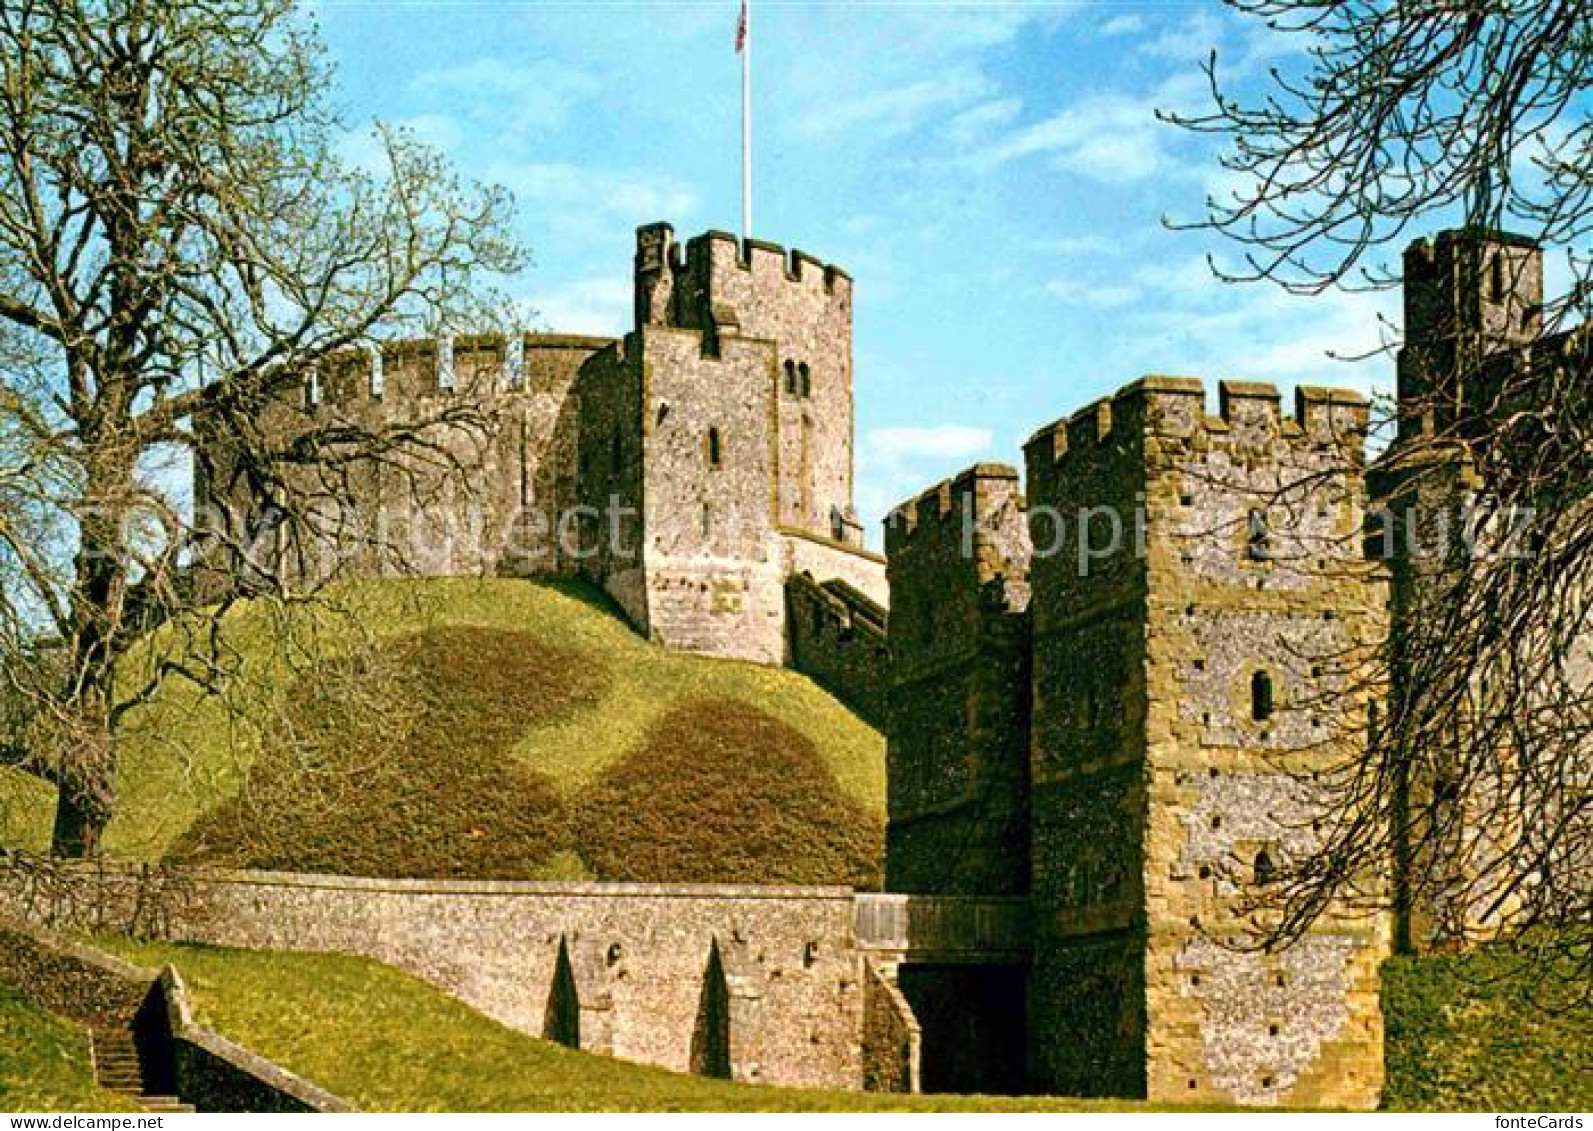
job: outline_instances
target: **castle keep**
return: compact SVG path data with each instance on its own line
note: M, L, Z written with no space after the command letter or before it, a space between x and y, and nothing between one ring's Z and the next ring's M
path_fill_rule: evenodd
M387 346L310 382L298 417L394 418L469 394L491 407L494 422L469 501L438 487L440 506L401 522L470 524L515 536L443 540L421 572L583 577L607 588L637 627L665 647L793 666L823 683L888 735L887 895L859 896L853 929L829 921L802 953L834 964L846 1016L824 1031L840 1060L787 1073L772 1051L753 1070L726 1053L737 1078L940 1089L1026 1089L1184 1101L1374 1107L1383 1082L1378 970L1397 929L1414 946L1438 941L1455 909L1407 907L1399 924L1382 907L1406 860L1360 882L1360 900L1331 904L1292 946L1267 950L1256 902L1284 865L1317 851L1336 771L1353 757L1388 690L1358 678L1372 652L1411 627L1425 567L1407 557L1373 558L1362 540L1371 507L1394 504L1418 522L1454 506L1470 485L1461 461L1417 486L1395 457L1436 422L1414 419L1376 469L1365 466L1368 402L1355 392L1300 385L1287 414L1273 385L1222 381L1213 413L1199 380L1149 376L1036 432L1024 447L1024 470L983 462L903 503L887 522L884 558L867 552L852 505L851 278L801 253L711 232L680 246L666 224L637 232L634 328L621 340L545 336ZM1407 342L1398 366L1405 401L1468 397L1451 376L1532 337L1543 288L1538 248L1495 233L1448 233L1407 253ZM711 970L737 969L729 1014L756 1028L763 975L709 917L692 926L712 942ZM213 471L198 494L233 499L239 487ZM578 515L573 539L549 528L547 515ZM368 484L373 506L389 499L379 474Z
M374 347L306 377L302 403L272 405L273 426L288 435L346 420L364 425L434 419L462 400L481 406L490 421L481 436L449 438L469 480L417 462L371 470L357 487L364 512L383 525L348 552L357 573L579 577L607 588L637 628L667 648L772 663L787 659L785 581L803 573L884 603L884 562L866 549L853 505L852 282L845 272L799 251L711 232L680 245L668 224L653 224L637 231L634 327L622 340L535 334L514 338L454 338ZM257 513L262 502L230 475L222 452L214 469L200 476L195 497L229 513Z

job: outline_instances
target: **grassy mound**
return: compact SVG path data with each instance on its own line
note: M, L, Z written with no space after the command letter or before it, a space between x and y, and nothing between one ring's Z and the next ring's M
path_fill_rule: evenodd
M637 637L592 591L571 585L461 579L370 583L344 587L326 608L243 610L223 626L240 668L226 696L208 697L175 682L132 718L124 739L118 815L106 833L107 852L132 859L172 859L235 866L372 875L471 878L553 878L878 884L884 808L883 738L806 679L785 670L667 653ZM51 796L13 771L0 771L0 843L39 849L47 842ZM157 635L152 652L170 646Z
M876 883L883 850L880 825L861 805L840 793L811 739L789 724L729 699L698 700L674 709L652 728L645 743L608 771L582 796L577 838L581 856L602 875L637 881L729 883L754 873L769 883L804 883L817 874L864 886Z
M99 939L98 944L145 965L175 964L185 977L201 1020L228 1037L371 1111L711 1110L1144 1110L1144 1104L1044 1099L876 1095L749 1086L679 1074L575 1051L504 1028L424 983L388 967L367 960L320 955L280 954Z
M41 1011L21 999L8 987L0 984L0 1112L99 1112L136 1110L127 1099L99 1089L94 1079L87 1035L77 1027Z
M578 655L526 632L449 625L385 642L371 655L326 662L301 679L290 694L284 731L268 740L239 795L201 816L172 850L176 859L228 866L352 874L487 878L520 874L568 845L564 800L548 776L513 758L512 748L526 724L562 721L601 698L603 674L581 666Z
M1593 1029L1593 1008L1567 1008L1543 997L1540 984L1524 976L1514 955L1502 948L1484 948L1471 954L1392 959L1383 968L1387 1077L1384 1106L1396 1110L1503 1111L1586 1111L1593 1107L1593 1048L1587 1036Z

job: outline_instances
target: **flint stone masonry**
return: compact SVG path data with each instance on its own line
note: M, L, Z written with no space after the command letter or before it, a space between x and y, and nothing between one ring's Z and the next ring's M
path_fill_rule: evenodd
M247 552L240 545L271 511L231 459L246 429L277 440L408 425L454 462L399 453L382 465L354 464L347 488L304 480L322 506L343 519L334 536L324 515L309 558L292 566L320 576L579 576L606 588L638 629L667 648L774 664L788 659L785 580L802 573L844 581L883 604L884 560L863 550L861 527L853 507L852 282L844 272L798 251L712 232L680 245L666 223L639 228L635 264L635 324L622 340L546 334L446 338L368 346L331 359L232 433L204 436L194 490L208 534L198 585L220 592L253 563L275 566L282 560L281 535Z
M1029 883L1029 538L1017 471L1002 465L980 463L902 505L887 524L888 575L892 593L889 641L893 660L889 696L887 889L911 893L1026 895Z
M1586 328L1542 339L1542 251L1504 232L1450 231L1407 250L1400 437L1369 473L1364 463L1368 405L1356 392L1299 384L1288 416L1273 385L1224 380L1212 415L1200 381L1151 375L1039 431L1025 446L1026 484L1011 467L982 463L909 499L887 523L885 559L865 551L853 507L851 278L803 253L712 231L680 245L666 224L637 231L634 326L622 340L537 337L408 343L309 375L286 432L348 415L368 421L475 399L495 417L470 485L428 482L428 510L397 527L420 540L422 571L578 575L606 587L640 630L665 647L797 667L889 732L888 895L858 897L856 940L845 893L784 889L687 889L594 885L435 885L238 875L194 882L208 912L169 920L175 931L251 945L345 949L398 963L516 1026L594 1050L741 1079L852 1086L1021 1086L1010 1042L1026 1044L1028 1084L1049 1090L1191 1102L1373 1106L1382 1082L1378 965L1390 946L1435 947L1486 935L1492 924L1464 861L1402 860L1332 904L1291 948L1261 952L1247 905L1283 864L1320 851L1327 774L1353 754L1387 690L1355 678L1373 649L1419 647L1423 602L1457 564L1445 551L1416 561L1402 537L1383 561L1365 549L1369 492L1411 532L1445 529L1480 479L1462 451L1424 446L1525 364L1548 374L1589 349ZM574 542L539 549L532 512L537 505L584 508ZM1389 920L1387 885L1430 871L1448 881ZM219 435L197 497L237 500ZM1400 783L1418 815L1441 804L1442 781ZM378 475L362 487L366 501L389 501L396 482ZM1462 841L1509 834L1462 815ZM480 540L505 525L522 537L505 553ZM477 540L440 540L436 527L465 527Z
M1305 939L1278 955L1258 955L1243 896L1270 880L1273 864L1315 852L1327 796L1312 784L1312 771L1337 765L1366 723L1367 695L1347 678L1386 635L1386 586L1381 569L1363 558L1365 401L1348 392L1301 387L1292 419L1281 415L1277 390L1266 384L1223 382L1219 416L1208 418L1200 382L1153 376L1038 433L1027 446L1034 544L1054 536L1040 521L1095 511L1114 513L1129 535L1089 556L1037 555L1034 565L1033 783L1036 955L1030 986L1032 1054L1041 1081L1070 1092L1100 1089L1162 1100L1375 1105L1382 1082L1377 967L1389 944L1384 921L1348 905L1332 905Z
M729 1050L728 1076L745 1082L846 1089L862 1086L863 962L855 941L853 896L850 889L567 883L391 881L265 873L192 872L170 891L160 934L167 939L247 948L363 955L408 971L513 1028L537 1036L556 1036L557 968L563 947L578 1004L581 1048L681 1071L703 1067L692 1055L718 1040ZM113 929L136 921L140 875L84 872L78 882L42 901L15 882L0 889L0 906L70 926L92 923ZM715 989L709 966L717 948L725 982L723 1031L703 1031Z
M922 1031L897 982L895 966L868 957L865 961L865 1028L863 1042L864 1077L863 1086L865 1091L915 1093L921 1090Z
M820 584L807 573L788 580L787 595L791 666L814 679L871 724L882 729L887 726L886 705L891 666L885 610L862 593L839 579Z
M1446 642L1433 638L1444 618L1433 614L1479 559L1487 562L1489 546L1467 545L1468 511L1488 496L1487 464L1509 454L1488 450L1494 429L1539 414L1534 390L1558 388L1571 374L1585 373L1593 336L1589 323L1547 333L1544 318L1544 249L1534 240L1507 232L1470 228L1413 241L1404 255L1405 335L1396 366L1402 411L1399 434L1368 476L1383 526L1373 544L1391 568L1394 664L1415 667ZM1413 819L1406 857L1396 867L1397 944L1405 951L1448 950L1484 942L1517 917L1529 896L1512 882L1513 862L1535 835L1508 814L1531 814L1535 827L1554 828L1559 784L1547 787L1548 794L1499 803L1499 791L1524 788L1517 773L1494 775L1479 767L1519 765L1530 751L1483 747L1490 742L1509 748L1516 728L1489 721L1476 732L1458 723L1447 738L1438 738L1399 784ZM1537 840L1546 870L1572 873L1586 863L1563 856L1578 837ZM1422 707L1400 701L1416 688L1391 687L1390 719ZM1585 665L1588 648L1569 649L1570 671ZM1446 781L1445 763L1480 768ZM1559 711L1561 703L1545 703L1545 717Z

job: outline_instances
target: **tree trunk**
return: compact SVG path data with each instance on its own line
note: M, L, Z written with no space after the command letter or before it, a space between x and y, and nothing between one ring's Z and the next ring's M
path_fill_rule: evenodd
M52 835L51 854L59 858L82 859L98 855L102 836L108 820L108 813L91 799L83 797L79 792L64 785L58 788L56 810Z
M89 715L91 721L74 728L70 737L71 749L64 751L57 773L57 801L51 848L52 856L71 859L89 858L99 853L103 833L114 811L115 751L114 738L100 716Z

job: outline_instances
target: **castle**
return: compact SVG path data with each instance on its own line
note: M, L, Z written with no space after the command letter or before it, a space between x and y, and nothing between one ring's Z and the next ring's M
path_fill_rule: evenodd
M302 418L388 419L469 394L492 407L495 424L470 491L417 518L513 535L449 541L420 571L582 577L606 588L640 631L669 648L797 667L852 704L888 734L888 892L1023 905L1029 922L1025 953L974 969L882 956L871 988L917 1018L925 1088L1018 1088L1189 1101L1375 1106L1383 1073L1378 971L1397 934L1411 946L1433 945L1445 929L1437 909L1407 908L1400 922L1384 909L1393 866L1323 912L1292 947L1258 949L1251 896L1322 841L1326 793L1388 690L1357 679L1366 657L1394 633L1422 574L1409 560L1369 558L1362 537L1370 509L1406 490L1392 460L1366 467L1367 400L1349 391L1300 386L1288 415L1274 386L1225 380L1213 415L1199 380L1149 376L1038 431L1024 447L1025 478L1008 465L978 464L903 503L887 525L884 557L867 552L852 504L851 279L840 269L769 244L709 232L680 247L667 224L637 232L634 327L622 341L554 336L425 342L381 349L306 380ZM1398 361L1402 398L1426 397L1435 375L1525 341L1542 300L1541 252L1515 236L1450 231L1407 252L1407 342ZM209 470L197 497L237 498L239 485ZM373 510L392 497L380 472L367 485ZM1395 446L1419 438L1419 419Z
M885 601L884 560L866 549L853 505L852 281L845 272L802 253L713 231L680 245L668 224L652 224L637 232L634 328L621 340L547 334L404 342L345 357L305 377L302 399L269 406L270 426L285 436L335 428L344 421L373 431L393 422L440 419L448 406L467 400L482 407L490 422L480 435L452 437L457 466L469 465L468 484L445 468L414 459L377 463L354 485L365 523L347 551L361 573L578 577L605 587L640 631L668 648L777 664L786 660L785 581L804 574L839 580L878 603ZM209 512L253 529L271 500L231 472L220 445L215 465L202 464L195 494ZM339 536L353 533L347 521L334 520Z

